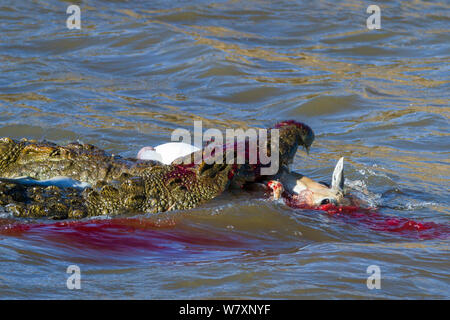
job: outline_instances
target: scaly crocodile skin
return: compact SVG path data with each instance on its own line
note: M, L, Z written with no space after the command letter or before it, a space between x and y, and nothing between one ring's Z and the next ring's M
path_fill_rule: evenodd
M219 164L179 164L163 165L157 162L124 158L112 155L94 146L86 144L72 143L65 146L60 146L50 142L40 142L24 139L17 141L4 137L0 141L0 178L0 193L0 205L4 206L17 217L48 217L56 219L75 218L102 215L115 215L123 213L152 213L193 208L216 197L231 185L254 181L259 176L260 164ZM309 148L314 139L314 134L308 126L294 121L285 121L274 126L280 130L279 151L280 167L290 163L299 145ZM65 176L93 185L84 189L64 188L53 186L24 185L7 179L27 176L38 180L49 179L56 176ZM225 147L224 158L229 151ZM270 151L270 138L267 147Z

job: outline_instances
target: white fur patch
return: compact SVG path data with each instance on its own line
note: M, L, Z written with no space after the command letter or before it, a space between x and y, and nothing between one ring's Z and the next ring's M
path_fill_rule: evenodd
M299 194L303 191L307 189L307 187L302 183L298 181L296 185L293 189L293 191L294 193Z

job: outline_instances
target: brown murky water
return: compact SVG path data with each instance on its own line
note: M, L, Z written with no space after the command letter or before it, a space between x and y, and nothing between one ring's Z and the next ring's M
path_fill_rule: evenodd
M82 30L66 29L67 7L78 1L1 1L0 8L0 137L47 139L59 143L79 140L125 156L134 156L142 146L168 142L173 128L192 129L193 120L203 120L204 128L268 127L278 120L294 119L308 123L317 134L309 157L302 150L297 153L293 169L320 180L329 180L336 160L345 155L347 186L378 210L380 215L445 226L431 235L418 231L396 232L381 230L351 217L338 217L325 212L295 209L236 191L194 210L139 218L108 219L63 225L42 221L23 221L22 228L0 233L0 298L315 298L450 298L448 229L450 209L449 196L449 137L450 41L449 36L450 6L446 1L393 1L381 3L381 30L367 30L367 2L361 1L108 1L80 1ZM67 267L74 264L81 268L81 290L66 289ZM368 290L366 283L369 265L378 265L381 271L381 289Z

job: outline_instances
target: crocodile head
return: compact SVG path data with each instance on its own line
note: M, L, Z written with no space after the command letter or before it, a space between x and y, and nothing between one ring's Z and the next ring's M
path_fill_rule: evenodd
M236 141L226 144L210 144L205 148L186 156L177 159L171 164L187 164L198 163L201 159L201 166L198 168L204 168L219 164L226 163L232 166L229 174L233 179L233 184L241 186L245 183L268 179L267 176L275 176L279 173L280 169L286 167L291 164L299 146L303 146L308 152L314 140L314 133L308 125L292 120L277 123L273 128L268 128L266 136L257 136L256 141L248 136L242 141ZM268 173L263 173L266 168L276 168ZM242 147L244 154L240 156L238 151ZM264 154L266 159L261 159Z
M309 153L310 148L315 138L315 135L312 129L307 125L303 123L292 120L288 120L276 124L274 128L279 130L280 137L279 139L280 161L281 167L286 166L288 167L291 164L299 146L301 146Z

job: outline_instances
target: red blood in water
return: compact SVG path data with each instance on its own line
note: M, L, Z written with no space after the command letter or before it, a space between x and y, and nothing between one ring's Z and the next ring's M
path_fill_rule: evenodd
M61 246L66 246L74 250L79 250L85 253L90 250L119 253L129 255L133 255L136 250L142 250L164 252L168 253L177 252L178 248L184 248L183 252L194 253L208 246L229 247L248 246L240 236L226 232L201 233L184 223L178 224L173 218L167 218L163 221L143 217L141 218L126 218L98 219L79 221L69 221L50 223L21 223L11 219L0 219L0 234L24 238L38 239L43 243L56 243Z
M419 236L420 238L431 239L448 239L450 236L450 226L443 224L438 224L431 222L420 223L406 218L396 217L395 218L382 215L374 209L370 208L367 209L354 206L336 206L332 204L326 204L315 207L309 207L304 204L295 202L288 194L284 194L286 204L295 208L324 211L333 216L345 218L347 222L354 223L367 226L370 229L375 231L394 232L402 233L406 236Z
M52 223L21 223L14 219L0 219L0 234L15 236L37 233L46 239L82 249L98 249L120 251L126 252L140 249L155 250L170 250L168 243L173 241L204 246L218 245L223 246L238 246L245 242L238 238L234 238L228 233L218 235L214 234L210 235L206 234L199 235L194 230L178 225L175 220L169 218L161 221L143 217L141 218L125 218L101 219L82 221L68 221ZM418 222L406 218L385 216L370 208L366 209L353 206L342 206L338 207L332 204L327 204L316 207L310 207L304 204L296 202L286 192L282 195L287 205L295 208L324 211L334 217L345 220L346 222L364 226L373 231L392 232L399 233L407 237L413 237L423 239L448 239L450 235L450 226L445 224L438 224L431 222Z

